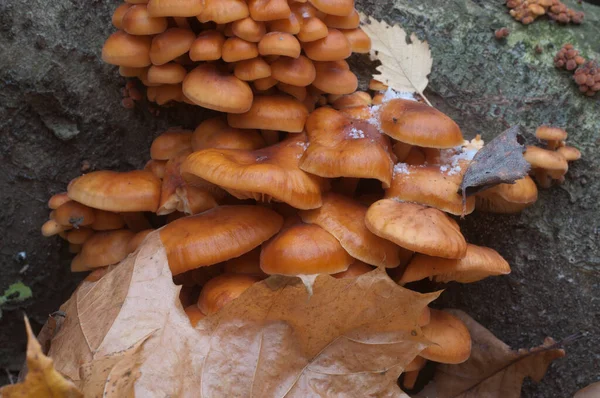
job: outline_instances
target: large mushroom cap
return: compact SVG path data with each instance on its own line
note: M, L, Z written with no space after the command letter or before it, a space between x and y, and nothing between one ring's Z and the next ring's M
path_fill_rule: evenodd
M226 305L238 297L260 279L254 276L239 274L222 274L211 279L205 284L200 293L197 305L202 313L208 315L212 315L216 313Z
M109 64L129 67L140 68L146 67L151 64L150 55L150 51L152 39L147 36L137 36L131 35L123 31L117 31L110 36L105 42L102 51L102 57L103 61Z
M443 173L439 166L414 166L403 164L399 164L394 169L394 173L390 188L386 190L385 198L396 199L409 202L414 202L436 208L455 215L463 215L463 209L462 196L457 193L462 180L462 173ZM474 210L475 202L475 197L468 197L466 203L466 209L465 214L469 214Z
M456 364L464 362L470 357L471 349L471 336L465 324L459 319L444 311L431 309L431 316L429 324L421 328L425 337L434 343L422 351L419 355L429 360L449 364Z
M253 94L251 88L247 83L228 73L219 70L216 65L207 63L196 67L193 71L189 72L183 82L183 92L185 96L193 102L203 107L223 112L236 113L242 113L246 112L251 108L253 100Z
M476 207L478 210L496 213L504 213L506 214L517 213L535 202L538 197L538 190L536 184L528 175L523 178L518 180L513 184L500 184L486 190L479 192L475 195L476 201Z
M321 39L303 43L302 48L307 56L309 58L315 61L337 61L347 59L352 53L351 44L343 33L336 29L329 29L327 36Z
M276 274L292 276L322 274L331 274L345 271L354 260L344 249L335 237L317 225L299 223L282 230L277 236L263 246L260 259L261 269L268 274Z
M181 167L182 174L188 173L194 175L221 187L240 199L250 198L267 202L271 200L285 202L299 209L309 209L319 207L321 203L321 192L324 181L320 178L306 173L298 167L298 161L305 149L306 144L304 135L296 135L276 145L252 151L229 149L208 149L195 152L188 157Z
M159 205L161 184L160 180L151 173L147 171L136 170L127 172L97 171L86 174L71 181L68 186L68 194L71 199L93 208L115 212L156 211Z
M265 142L261 135L255 130L244 130L229 127L224 117L215 117L204 121L197 127L192 136L192 146L195 151L211 148L243 149L252 150L261 148L265 146Z
M350 94L356 91L358 84L358 79L351 70L347 62L343 60L337 60L339 61L315 62L316 77L313 82L313 86L322 91L327 93L340 95L345 94Z
M310 0L310 3L320 11L330 15L341 16L348 16L352 14L354 10L354 0Z
M581 158L581 153L577 148L570 146L562 146L557 149L557 152L561 155L568 161L573 161L577 160Z
M494 250L490 248L467 244L466 256L461 259L450 259L430 256L418 253L410 261L398 283L404 284L428 278L437 282L443 282L456 281L462 283L468 283L475 282L490 276L501 275L510 273L510 267L504 258Z
M236 128L249 129L274 130L299 133L304 129L304 125L308 116L308 112L304 105L296 99L285 96L256 96L251 106L247 112L237 114L229 113L227 118L229 125Z
M177 58L178 57L187 53L195 39L195 36L193 32L187 29L177 28L171 28L156 36L152 39L152 43L150 51L150 57L154 65L162 65Z
M460 145L464 142L459 126L450 118L433 107L414 101L397 98L383 103L379 111L380 122L383 132L395 139L409 144L434 148L451 148Z
M547 126L539 126L536 130L535 134L536 138L543 140L556 141L562 141L566 140L568 135L566 131L560 128Z
M532 168L538 168L554 172L562 173L563 174L567 172L568 168L568 163L564 156L558 152L545 149L534 146L527 146L524 156L525 160L531 164Z
M300 167L307 172L324 177L332 178L339 177L370 178L379 180L386 186L390 185L392 174L393 162L390 154L391 146L388 138L380 133L375 127L364 121L351 119L331 108L322 107L312 112L306 123L306 129L309 140L309 146L300 161Z
M217 24L224 24L249 17L249 10L245 0L204 0L205 9L196 17L202 23L210 22L211 21Z
M438 257L451 258L463 258L466 254L467 244L456 222L439 210L412 203L399 202L392 199L382 199L369 207L365 219L366 224L370 231L383 238L391 241L409 250Z
M381 238L369 231L365 224L365 216L367 212L367 208L355 201L338 194L329 193L323 196L323 204L320 208L299 212L300 216L304 222L318 225L337 239L341 245L352 257L372 265L391 268L400 265L401 259L407 257L408 252L389 241Z
M259 206L240 205L242 206L221 206L197 215L178 219L163 227L160 231L160 237L165 247L170 268L174 275L193 269L218 263L241 255L253 249L278 232L283 223L282 217L272 210Z

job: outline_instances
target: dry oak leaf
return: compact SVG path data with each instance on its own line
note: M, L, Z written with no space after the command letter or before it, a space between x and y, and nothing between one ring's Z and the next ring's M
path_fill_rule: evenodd
M200 321L194 330L185 314L178 299L180 287L173 284L164 248L157 233L151 233L137 251L96 282L84 282L61 308L66 314L65 322L51 343L50 352L58 369L76 382L87 396L196 397L256 397L371 396L406 397L395 382L403 369L428 343L417 325L421 312L439 293L421 294L397 286L381 268L355 279L337 279L324 275L317 278L311 298L298 278L272 277L255 285L216 314ZM118 388L112 386L125 376Z
M429 102L422 93L428 84L428 76L431 72L433 60L427 41L420 41L413 32L408 43L406 32L398 25L389 26L385 21L379 21L361 12L361 28L371 39L371 57L382 62L376 69L379 74L372 77L398 91L415 92L421 95L430 106Z
M458 310L445 310L459 318L465 323L471 335L472 341L472 349L470 358L464 363L457 365L439 365L436 369L433 380L419 393L414 397L425 398L520 398L523 380L528 377L537 382L541 381L552 361L565 355L564 350L555 348L552 338L546 338L543 345L529 350L522 349L515 351L496 337L488 330L462 311Z
M0 389L0 396L4 398L23 398L27 397L36 398L52 397L57 398L74 398L83 397L83 395L72 382L65 379L60 373L56 371L53 365L53 360L43 354L42 348L33 333L27 317L25 317L25 323L28 340L27 347L26 361L27 365L27 374L24 381L20 383L5 386Z

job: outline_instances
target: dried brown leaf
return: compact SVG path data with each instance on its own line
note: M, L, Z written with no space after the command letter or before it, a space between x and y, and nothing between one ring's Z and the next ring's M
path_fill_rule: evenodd
M0 389L0 396L6 398L20 398L29 397L33 398L42 397L69 398L75 398L84 397L74 384L64 378L60 373L56 371L53 365L53 360L43 354L42 348L31 329L28 319L25 317L26 330L28 339L26 360L27 364L27 374L23 382L5 386Z
M371 39L371 57L378 60L382 63L377 67L378 75L373 75L374 78L386 84L397 91L414 92L419 94L431 105L424 96L423 92L428 84L428 76L431 72L433 60L427 41L420 41L414 33L410 36L410 42L407 42L407 33L398 25L389 26L385 21L380 21L361 13L361 27Z
M513 350L463 311L455 310L446 310L463 321L469 330L472 340L472 346L471 357L464 363L457 365L439 365L436 369L433 381L426 386L416 397L423 398L468 398L472 397L495 398L520 398L523 380L528 377L537 382L541 381L552 361L565 355L564 350L555 347L552 339L546 338L543 345L529 350Z
M173 284L164 248L157 233L152 233L140 249L97 282L84 282L61 309L68 315L52 343L50 350L58 369L76 382L87 396L112 396L249 397L355 396L358 390L361 396L405 396L395 382L403 368L428 344L417 325L422 310L438 294L421 294L399 287L380 269L354 279L337 279L327 276L317 277L311 298L300 280L289 278L271 278L256 284L218 313L200 321L194 329L190 324L178 299L180 288Z

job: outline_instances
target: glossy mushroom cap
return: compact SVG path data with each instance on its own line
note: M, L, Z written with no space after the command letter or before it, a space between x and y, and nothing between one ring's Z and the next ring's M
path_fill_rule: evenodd
M135 4L124 13L121 23L124 31L130 34L138 36L147 35L154 35L165 31L168 26L168 22L166 18L162 17L153 17L149 15L146 4Z
M414 101L397 98L389 100L381 105L379 112L381 127L384 133L397 140L409 144L433 148L451 148L462 144L464 140L459 127L453 120L433 107Z
M277 32L270 32L263 36L258 44L258 52L263 56L275 55L284 56L295 58L299 57L301 52L301 47L299 42L295 37L295 36L289 33Z
M252 42L249 42L237 37L231 37L226 39L223 45L222 50L222 55L223 61L228 62L236 62L251 59L257 57L259 54L257 44Z
M109 64L137 68L142 68L151 65L150 55L150 51L152 39L147 36L137 36L131 35L123 31L117 31L110 36L105 42L102 51L102 57L103 61Z
M155 84L174 84L181 83L185 77L187 73L185 67L176 63L173 62L162 65L152 65L148 70L146 77L149 82Z
M297 135L272 146L252 151L246 150L224 149L208 149L195 152L188 157L181 167L181 172L193 175L212 183L221 187L239 199L252 199L268 202L272 200L284 202L300 209L309 209L321 206L321 192L325 182L321 178L306 173L298 167L298 162L304 151L306 143L304 135Z
M195 36L193 32L187 29L177 28L171 28L160 34L155 36L152 40L152 44L150 52L150 57L154 65L162 65L177 58L178 57L187 53L195 39Z
M568 161L572 161L579 160L581 157L581 153L577 148L570 146L562 146L557 149L557 152L561 155Z
M89 227L96 231L103 231L120 229L125 227L126 225L124 218L122 215L114 212L95 209L95 220Z
M236 63L234 69L234 75L241 80L246 81L253 81L259 79L270 77L272 73L270 65L261 57L257 57L250 59L241 61Z
M71 181L68 187L68 194L70 198L78 202L97 209L117 212L156 211L159 203L161 181L148 171L135 170L127 172L97 171L86 174Z
M57 208L54 212L53 220L54 219L60 224L66 226L72 226L77 228L80 226L84 226L92 224L95 220L95 211L91 208L75 201L71 200L71 201L66 202Z
M304 129L304 125L308 116L308 112L302 103L295 99L285 96L256 96L253 102L247 111L248 112L235 114L231 113L227 117L229 125L236 128L249 129L274 130L299 133ZM227 95L231 95L230 91Z
M302 48L309 59L316 61L337 61L347 59L352 53L351 44L343 33L336 29L329 29L327 36L321 39L303 43Z
M467 244L456 222L439 210L412 203L399 202L392 199L383 199L370 206L365 217L366 224L370 231L383 238L389 240L406 249L432 256L457 259L466 256Z
M371 49L371 40L369 36L360 28L355 28L357 29L341 30L341 31L349 42L353 53L363 53L361 54L369 53Z
M53 210L56 209L63 204L71 200L68 196L68 192L61 192L63 193L58 193L53 195L49 200L48 203L48 207Z
M431 309L431 316L430 323L422 328L423 333L426 338L430 340L433 344L422 351L419 355L429 360L449 364L456 364L464 362L470 357L471 349L471 339L470 334L465 324L459 319L446 312L438 310Z
M259 206L240 205L242 206L222 206L212 209L200 214L175 220L160 230L160 236L167 252L167 256L172 273L176 275L192 269L215 264L241 255L253 249L278 232L283 223L282 217L272 210Z
M367 122L359 120L354 120L331 108L323 107L312 112L306 123L306 129L309 140L309 146L300 160L300 168L305 171L319 176L331 178L340 177L369 178L376 179L382 182L384 186L389 186L392 177L393 161L391 155L391 146L388 138Z
M355 29L359 27L360 23L360 18L359 14L355 8L349 15L340 16L336 15L326 15L323 20L326 25L331 28L342 29Z
M557 151L552 151L533 146L528 146L524 155L525 160L531 164L532 168L537 168L547 170L555 179L557 175L564 175L568 170L568 163L564 156Z
M352 14L354 10L354 0L310 0L310 3L319 10L327 14L339 16L348 16Z
M185 96L196 104L206 108L223 112L236 113L244 113L251 109L253 101L253 94L251 88L247 83L224 71L219 70L216 65L207 63L199 66L187 74L186 78L183 82L183 92Z
M268 276L260 269L260 256L261 248L257 247L251 251L240 256L229 260L225 263L223 270L226 273L241 274L252 275L263 279Z
M461 259L450 259L437 257L433 257L418 253L414 255L403 274L398 283L404 285L404 284L428 278L436 282L447 282L454 281L462 283L470 283L478 281L490 276L502 275L510 273L510 267L504 258L494 250L490 248L467 244L467 249L466 256Z
M251 42L259 42L266 33L266 27L264 22L257 21L251 18L252 17L248 17L233 22L231 26L233 34L238 37L244 40Z
M260 261L261 269L268 274L277 274L290 276L339 273L345 271L354 260L344 249L335 237L317 225L300 223L282 230L278 235L264 245L261 252Z
M192 132L189 130L181 130L177 129L175 130L169 130L161 134L153 140L150 150L150 155L152 159L159 160L167 160L174 157L182 151L191 149Z
M298 212L304 222L317 225L335 237L346 251L353 257L371 265L392 268L401 264L401 260L404 260L412 254L389 241L381 238L369 231L365 224L365 216L367 212L367 208L356 201L335 193L328 193L323 196L323 204L320 208Z
M393 169L395 170L390 188L386 190L385 198L394 199L409 202L413 202L432 207L456 215L463 215L463 209L462 196L457 193L462 180L463 173L444 173L439 166L413 166L404 164L400 164ZM475 197L468 197L466 203L466 209L465 214L469 214L474 210L475 204Z
M536 202L538 195L538 190L536 184L528 175L523 178L518 180L513 184L500 184L480 192L475 195L476 203L475 207L479 210L487 212L508 214L517 213Z
M202 313L208 315L212 315L216 313L232 301L238 297L260 279L251 275L235 274L222 274L211 279L205 284L200 293L197 305Z
M225 24L248 17L249 13L248 7L245 0L204 0L205 9L196 17L201 23L205 23L211 21L217 24Z
M288 17L291 13L287 0L248 0L248 5L252 19L259 21L267 21L283 19Z
M313 82L313 86L322 91L327 93L340 95L345 94L350 94L356 91L358 84L358 79L350 69L348 63L343 60L339 60L339 61L315 62L316 77Z
M552 150L556 148L558 143L562 141L566 140L568 135L566 131L560 128L548 126L540 126L536 129L535 136L539 139L548 141L548 149Z
M222 33L215 30L205 30L200 33L192 43L189 52L189 56L192 61L210 61L219 60L222 55L222 48L225 41L225 37Z
M281 82L297 86L309 86L315 79L316 75L316 71L312 61L302 55L296 58L282 57L279 58L271 64L271 76Z
M82 270L100 267L119 263L129 254L128 247L128 243L135 234L131 230L118 230L102 232L98 232L85 241L79 254L72 260L72 268Z

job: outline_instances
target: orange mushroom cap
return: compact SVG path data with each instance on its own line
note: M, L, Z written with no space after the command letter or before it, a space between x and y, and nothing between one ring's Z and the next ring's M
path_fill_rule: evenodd
M124 3L120 5L114 10L114 11L112 15L112 19L111 19L113 26L117 28L118 29L122 29L122 20L124 15L127 11L132 5L133 4Z
M166 164L166 160L156 160L152 159L148 161L144 167L144 170L149 171L153 174L158 178L161 179L164 175L164 169Z
M287 18L270 21L268 23L268 28L270 32L281 32L288 33L294 35L298 34L300 31L300 27L301 25L300 20L295 13L292 12Z
M128 8L122 18L121 23L124 31L130 34L138 36L159 34L167 29L168 25L167 19L163 17L153 17L149 15L146 4L137 4Z
M271 76L271 66L261 57L256 57L256 58L245 60L240 61L235 64L234 71L234 75L241 80L246 81L251 81L264 78Z
M260 269L260 256L261 248L257 247L251 251L240 256L229 260L225 263L223 270L226 273L253 275L262 279L266 278L268 276Z
M151 38L147 36L136 36L128 34L123 31L118 31L110 35L105 42L102 51L102 57L103 61L109 64L129 67L142 68L151 65L150 54Z
M95 219L93 223L89 227L96 231L100 231L115 230L119 229L124 228L126 224L124 219L122 215L110 211L106 211L98 209L95 209Z
M284 202L301 209L309 209L321 206L321 193L324 182L321 178L308 174L298 168L298 162L306 144L304 135L297 135L272 146L252 151L246 150L224 149L208 149L195 152L188 157L181 167L182 173L192 174L221 187L239 199L253 198L257 200L268 201L272 200Z
M222 50L222 57L223 61L228 62L236 62L251 59L257 57L259 53L256 43L250 42L237 37L231 37L226 39L223 45Z
M198 20L203 23L211 21L215 22L217 24L225 24L248 17L249 13L248 7L245 0L204 0L205 6L204 10L197 16Z
M342 16L334 15L326 15L323 21L329 28L344 29L355 29L359 27L360 23L360 17L356 9L353 9L349 15Z
M188 317L193 328L197 325L199 321L206 317L206 316L198 307L197 303L195 303L188 306L184 309L184 311Z
M566 158L558 152L540 148L535 146L527 146L524 156L525 160L531 164L532 168L538 168L559 174L565 174L568 170L568 164Z
M71 200L68 196L68 192L61 192L63 193L58 193L54 195L50 198L48 202L48 206L49 208L54 210L56 209L63 204Z
M54 213L53 219L57 221L59 224L67 226L72 226L76 228L92 224L95 219L95 214L94 209L72 200L67 202L66 202L57 208Z
M439 210L411 203L405 203L390 199L382 199L369 207L365 219L366 224L370 231L383 238L391 241L409 250L438 257L451 258L461 258L466 255L467 245L465 239L461 233L457 223L445 214Z
M352 107L361 106L367 106L371 105L372 101L371 97L368 93L361 91L357 91L351 94L341 95L329 95L329 101L334 109L338 110Z
M183 66L176 63L168 63L163 65L154 65L149 68L147 74L147 78L149 82L157 84L174 84L181 83L187 74L187 70Z
M354 10L354 0L310 0L310 3L319 10L327 14L341 16L348 16L352 14Z
M222 55L222 48L225 41L225 37L222 33L215 30L205 30L200 33L197 38L193 41L189 50L189 56L192 61L208 61L219 60Z
M464 362L470 357L471 349L471 336L466 326L461 320L446 312L438 310L431 309L431 319L429 324L421 328L425 337L430 340L433 344L423 350L419 355L429 360L449 364L456 364Z
M297 34L297 38L303 43L312 42L326 38L329 32L327 27L324 22L320 19L316 17L309 17L302 20L299 33Z
M213 315L219 311L229 303L239 297L245 291L261 279L250 275L238 274L222 274L211 279L205 284L200 293L197 305L201 312L207 315Z
M353 257L371 265L391 268L396 267L411 254L389 241L381 238L369 231L365 224L366 207L351 199L335 193L328 193L323 196L323 205L319 208L311 210L300 211L299 215L305 223L316 224L335 237L346 251Z
M94 234L94 230L90 228L82 227L83 228L74 229L67 232L67 241L73 244L81 245Z
M372 178L380 180L384 186L389 186L392 176L393 161L390 154L391 148L388 138L367 122L360 120L349 119L341 113L331 108L322 107L312 112L306 123L306 129L309 140L309 146L300 160L300 169L316 175L330 178L341 177Z
M317 225L299 223L284 229L270 241L263 246L260 258L261 269L268 274L276 274L292 276L322 274L332 274L345 271L354 260L344 249L335 237Z
M231 24L232 33L236 36L244 40L251 42L259 42L266 33L266 27L264 23L259 21L256 21L250 17L248 17L243 19L235 21Z
M42 225L41 232L44 237L48 237L63 233L65 231L71 229L71 228L72 227L59 224L58 222L52 219L51 219L47 221Z
M351 278L355 278L371 271L375 268L358 260L356 260L349 266L347 270L339 273L332 274L333 277L338 279Z
M176 275L192 269L215 264L241 255L253 249L278 232L283 223L283 218L272 210L259 206L239 205L241 206L221 206L196 215L178 219L168 224L160 230L160 237L165 247L171 272Z
M236 113L244 113L251 109L253 101L253 94L249 85L236 77L226 72L219 70L216 65L207 63L199 66L187 74L186 78L183 82L183 92L186 97L198 105L211 109L223 112Z
M304 101L307 97L307 91L306 87L292 85L280 82L277 84L277 88L282 92L290 95L296 99L300 101ZM271 130L262 130L265 131L273 131Z
M150 51L150 59L154 65L162 65L174 60L180 56L187 53L190 49L192 44L196 38L193 32L187 29L177 28L171 28L157 35L152 39L152 43Z
M528 175L523 178L518 180L513 184L500 184L475 194L476 204L475 206L478 210L487 212L509 214L521 212L525 208L536 202L538 195L538 190L536 184Z
M117 212L130 211L150 211L155 212L158 207L160 196L160 180L154 176L151 172L137 170L127 172L97 171L86 174L71 181L68 186L68 194L70 198L88 206L98 209Z
M385 198L390 198L408 202L414 202L436 208L455 215L463 215L463 200L461 195L457 193L461 183L463 173L443 173L439 166L414 166L401 163L394 167L394 173L390 188L386 190ZM467 197L464 214L469 214L474 210L475 204L475 197Z
M298 58L281 57L271 64L271 76L281 82L296 86L308 86L315 80L316 72L313 62L304 56L300 55Z
M160 16L171 17L194 17L198 15L203 11L204 5L204 0L149 0L147 7L149 15L156 17Z
M291 14L291 10L288 4L287 0L248 0L248 4L251 17L256 21L269 21L287 18Z
M79 254L72 260L72 268L76 269L95 268L119 263L129 254L128 247L129 240L135 235L132 231L123 229L111 231L98 232L85 241Z
M232 128L228 126L224 118L220 117L205 120L199 125L192 136L192 146L195 151L212 148L242 149L253 150L261 148L265 146L265 142L261 135L255 130L245 130Z
M169 130L161 134L153 140L150 150L150 155L152 159L161 160L167 160L175 156L182 151L191 149L192 132L188 130L172 129L174 130Z
M380 106L379 117L383 132L395 139L409 144L434 148L451 148L462 144L464 140L459 127L453 120L433 107L414 101L397 98L387 101Z
M504 258L494 250L490 248L467 244L467 249L465 257L461 259L450 259L430 256L418 253L414 255L398 282L401 285L427 278L437 282L447 282L454 281L462 283L470 283L478 281L490 276L509 274L511 270L509 265Z
M181 84L165 84L156 86L148 87L147 92L147 97L149 101L157 103L159 105L163 105L172 101L176 101L178 102L182 100L183 96L182 88Z
M341 61L321 62L315 62L316 76L312 84L318 89L324 92L332 94L349 94L355 92L358 86L358 79L350 70L349 66L346 61L340 60Z
M270 32L263 36L258 44L258 50L261 56L276 55L285 56L293 58L299 58L301 51L301 47L299 42L291 33L275 32Z
M568 135L566 131L560 128L547 126L539 126L536 130L535 134L536 138L543 140L554 141L562 141L566 140Z
M355 28L357 29L341 30L341 31L349 42L353 53L369 53L371 49L371 40L369 36L360 28Z
M307 56L309 58L316 61L334 61L343 60L349 57L352 53L351 44L343 33L336 29L329 29L327 36L318 40L307 42L303 42L302 48Z
M577 148L570 146L560 146L556 151L561 155L568 161L572 161L579 160L581 157L581 153Z
M232 127L246 129L274 130L299 133L304 129L304 125L308 116L308 112L302 103L295 99L284 96L256 96L250 108L247 112L238 114L229 113L227 118L229 123ZM231 95L231 91L227 94Z

